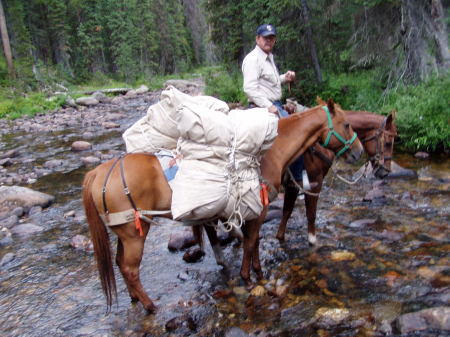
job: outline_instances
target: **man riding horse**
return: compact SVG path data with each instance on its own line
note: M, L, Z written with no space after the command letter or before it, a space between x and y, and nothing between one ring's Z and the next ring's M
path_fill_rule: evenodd
M243 88L249 100L249 107L260 107L267 108L269 112L276 114L281 118L287 117L288 113L283 107L280 100L282 93L281 85L295 81L295 72L290 70L280 76L274 61L272 51L276 42L276 29L273 25L267 24L263 24L256 29L256 47L244 58L242 66L243 78ZM310 189L309 179L305 168L303 155L291 164L290 169L296 181L302 181L303 187L306 191Z

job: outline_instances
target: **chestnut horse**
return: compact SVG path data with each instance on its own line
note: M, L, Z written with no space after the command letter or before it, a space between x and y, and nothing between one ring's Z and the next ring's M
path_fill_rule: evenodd
M393 152L394 140L397 134L397 129L395 123L395 112L389 113L388 117L364 111L345 111L347 115L348 120L362 142L365 151L372 166L375 177L382 179L389 175ZM315 224L317 208L317 204L323 181L330 168L335 157L334 153L316 144L305 152L304 156L305 160L305 166L310 180L318 184L310 191L317 195L309 194L305 194L305 205L308 224L308 240L311 245L316 244L317 240L315 230ZM287 222L291 215L300 189L287 178L284 183L285 189L283 212L276 238L284 242Z
M149 313L157 309L142 286L139 275L139 268L143 254L145 240L149 229L152 216L141 217L144 221L140 223L139 214L144 210L161 211L170 210L172 192L156 156L145 154L129 154L121 159L120 165L115 165L118 161L111 160L100 165L86 174L83 184L83 202L94 247L94 250L103 291L106 297L108 310L117 294L109 238L106 226L102 218L107 221L109 215L128 210L131 204L137 216L134 220L132 216L128 222L108 227L118 236L116 262L122 274L132 301L140 301ZM346 119L346 114L330 99L326 104L319 105L301 114L295 114L278 121L278 134L271 148L266 152L261 161L261 179L267 188L270 200L275 198L281 184L281 176L287 166L315 142L330 138L328 148L335 153L346 148L345 157L350 163L358 160L364 149ZM258 248L259 229L267 211L267 202L264 209L259 219L249 220L243 225L244 251L241 269L241 275L246 284L250 285L250 264L258 276L262 277ZM217 239L215 228L204 226L211 242ZM344 139L343 144L338 138Z

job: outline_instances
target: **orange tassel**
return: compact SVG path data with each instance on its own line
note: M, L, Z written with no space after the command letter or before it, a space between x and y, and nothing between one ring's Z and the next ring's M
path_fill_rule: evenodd
M139 213L136 209L134 212L135 223L136 229L137 231L138 229L140 236L144 236L142 227L141 220L139 216Z
M263 207L265 207L269 205L268 190L267 185L263 183L261 183L261 185L260 196Z

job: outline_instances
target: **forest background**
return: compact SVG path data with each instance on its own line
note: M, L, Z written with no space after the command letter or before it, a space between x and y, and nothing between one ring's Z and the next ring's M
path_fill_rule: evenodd
M297 80L285 97L294 96L302 105L314 105L316 97L332 98L346 110L364 110L385 114L396 109L401 145L404 150L450 151L450 59L449 46L450 0L223 0L0 0L0 26L4 53L0 57L0 118L13 118L25 114L35 114L54 109L64 104L68 95L74 95L87 87L135 86L143 83L153 89L162 88L163 79L202 76L207 82L207 94L216 96L225 101L246 104L240 68L243 57L254 47L256 27L263 23L273 23L277 28L277 43L274 54L281 73L289 69L297 71ZM65 93L55 97L55 92Z

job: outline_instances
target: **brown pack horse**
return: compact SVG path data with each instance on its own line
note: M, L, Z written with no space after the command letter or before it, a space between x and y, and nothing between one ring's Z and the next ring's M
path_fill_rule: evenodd
M345 111L347 115L347 119L363 144L364 149L373 168L373 173L377 178L382 179L386 177L390 171L394 144L394 140L397 134L397 129L395 123L395 112L391 112L388 116L384 116L364 111ZM310 180L318 184L310 190L315 194L319 194L321 190L323 181L333 163L336 154L316 144L305 152L304 156L305 160L305 166ZM299 188L289 180L285 180L285 190L283 212L276 238L284 242L287 222L291 215L299 192ZM317 208L318 195L305 194L305 205L308 224L308 241L312 245L317 243L315 228L315 224Z
M86 174L83 184L83 202L90 231L102 287L107 300L108 310L117 294L109 238L106 226L102 220L105 216L105 209L109 210L109 215L129 209L131 199L134 210L170 210L172 193L159 162L155 156L143 154L129 154L123 158L121 165L115 165L116 161L111 160L100 165ZM347 150L344 155L349 162L357 161L363 152L362 146L346 119L346 114L330 99L326 104L317 106L300 115L295 114L278 121L278 134L273 145L261 159L261 179L267 187L267 199L272 199L276 196L281 183L282 174L289 164L315 142L325 140L329 133L331 138L327 148L336 153L345 147ZM109 227L118 236L116 262L122 274L132 301L140 301L148 312L154 311L156 307L142 286L139 275L139 268L143 254L145 241L150 225L147 221L142 221L142 236L136 228L137 220ZM244 241L243 239L244 252L241 269L241 275L246 284L250 285L250 264L258 276L262 277L258 248L259 230L267 211L267 202L263 211L258 219L247 221L243 226ZM204 226L211 242L217 239L214 227ZM336 134L344 139L344 144L338 140ZM123 189L126 181L127 188Z

